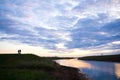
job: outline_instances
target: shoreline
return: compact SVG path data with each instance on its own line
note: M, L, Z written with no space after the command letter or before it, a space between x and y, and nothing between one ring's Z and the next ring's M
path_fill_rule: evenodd
M79 69L65 66L59 65L59 64L55 62L55 64L58 65L56 66L60 68L56 71L52 73L59 79L56 80L88 80L88 79L85 74L81 73L83 72L79 73Z

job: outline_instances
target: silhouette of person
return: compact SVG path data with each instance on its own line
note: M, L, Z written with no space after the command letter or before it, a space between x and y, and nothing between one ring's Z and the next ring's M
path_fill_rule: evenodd
M18 50L18 54L21 54L21 50Z

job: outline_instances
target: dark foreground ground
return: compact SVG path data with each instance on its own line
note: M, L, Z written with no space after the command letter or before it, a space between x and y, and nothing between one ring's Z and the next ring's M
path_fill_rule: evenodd
M0 54L0 80L88 80L85 77L85 75L81 73L78 73L78 69L67 67L61 66L53 61L54 60L58 58L51 58L39 57L35 55L29 54L18 54L20 55L16 54Z
M94 56L82 57L78 59L80 60L89 60L102 61L115 62L120 62L120 54L116 55L106 55L98 56Z

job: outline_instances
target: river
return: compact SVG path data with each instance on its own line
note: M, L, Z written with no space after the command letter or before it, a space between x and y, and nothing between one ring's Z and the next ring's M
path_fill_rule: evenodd
M84 73L92 80L120 80L120 63L110 62L95 61L88 61L73 59L64 59L60 60L57 60L55 61L61 65L72 67L80 69L80 72Z

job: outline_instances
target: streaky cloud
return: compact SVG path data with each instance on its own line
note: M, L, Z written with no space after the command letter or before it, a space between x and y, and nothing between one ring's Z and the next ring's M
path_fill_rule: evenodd
M103 47L103 50L108 49L109 51L113 51L115 49L120 49L120 45L116 42L120 41L120 1L118 0L70 0L68 1L62 0L14 0L1 0L0 3L0 41L14 41L33 46L37 46L41 47L45 49L55 50L56 53L57 51L58 50L62 50L57 52L61 52L63 53L69 50L78 50L78 52L82 50L86 50L91 49L89 50L96 49L97 47L98 50ZM106 48L106 46L110 46L111 47Z

